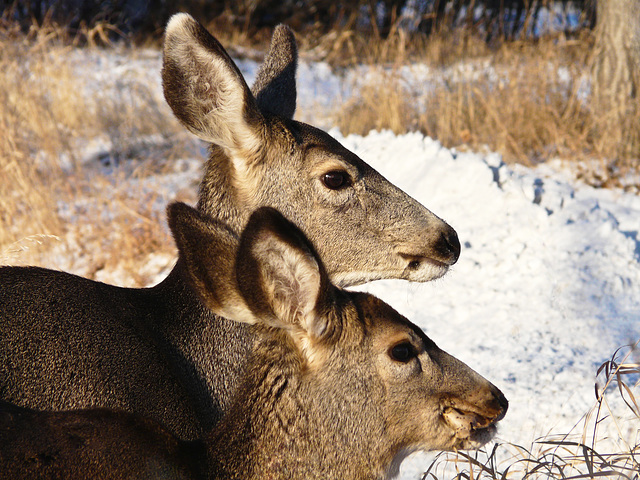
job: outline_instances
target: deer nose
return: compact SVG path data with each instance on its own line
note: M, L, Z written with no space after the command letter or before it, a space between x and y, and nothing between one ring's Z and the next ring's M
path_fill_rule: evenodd
M504 418L509 406L509 403L507 399L504 395L500 390L498 390L497 395L497 401L501 410L501 414L499 414L498 418L495 420L496 422Z
M493 423L496 423L504 418L507 412L509 405L509 403L503 392L493 385L490 385L489 396L484 405L486 417Z
M452 265L456 263L460 256L461 246L456 232L454 229L447 225L447 229L441 233L438 242L437 249L446 263Z

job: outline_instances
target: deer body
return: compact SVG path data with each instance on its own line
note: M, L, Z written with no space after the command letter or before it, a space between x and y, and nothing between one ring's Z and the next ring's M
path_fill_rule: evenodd
M292 119L295 108L296 45L292 33L285 27L278 27L252 92L221 45L201 26L186 14L176 14L169 23L165 38L163 75L164 95L179 120L193 133L212 144L199 194L198 210L209 218L221 220L238 236L254 210L265 205L279 209L315 243L332 281L344 287L380 278L399 278L424 282L443 275L457 259L461 248L454 229L390 183L326 133ZM167 280L149 289L124 289L41 268L1 267L0 277L0 398L28 407L43 409L110 407L141 413L162 423L183 438L195 438L212 427L229 406L254 338L252 327L212 313L186 282L185 259L181 256ZM219 257L212 269L226 269L230 260Z
M438 348L423 332L387 305L370 294L345 291L332 285L317 252L300 231L273 209L262 208L252 216L239 242L236 262L224 269L212 268L217 257L234 257L227 251L238 243L236 235L218 222L214 222L181 203L170 208L170 222L184 262L190 285L210 310L253 326L255 343L231 405L215 428L199 441L182 441L158 424L131 413L106 409L63 412L38 412L0 402L0 469L15 479L51 478L80 479L170 478L249 479L381 479L395 477L401 458L416 450L476 448L489 441L509 405L499 390L471 369Z
M164 282L150 289L120 288L67 274L33 267L13 269L12 278L0 296L0 308L3 312L0 330L8 333L1 341L5 350L0 367L0 398L21 404L50 409L108 406L142 413L161 422L185 438L193 438L212 427L226 406L237 381L250 341L250 327L217 317L205 308L186 285L179 264ZM4 303L25 293L38 301ZM28 321L35 312L48 312L32 328ZM227 342L221 345L217 341L226 338Z

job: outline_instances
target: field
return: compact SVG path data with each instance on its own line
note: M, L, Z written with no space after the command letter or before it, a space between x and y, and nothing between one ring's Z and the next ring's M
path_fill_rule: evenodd
M472 39L440 39L427 44L411 43L398 31L384 41L366 43L343 31L312 42L301 41L297 118L328 130L353 151L456 228L464 245L461 260L445 279L424 286L382 281L367 287L423 328L437 343L501 387L511 402L496 444L477 454L412 456L402 468L401 478L406 478L486 478L639 478L640 416L638 404L640 318L640 211L638 158L624 148L638 145L638 117L634 112L616 134L601 130L589 110L589 74L584 53L590 39L550 39L535 45L510 44L493 51L475 46ZM98 42L100 30L88 31L75 40L56 28L41 27L25 34L8 25L0 38L0 264L39 264L126 287L156 284L172 268L176 252L165 222L165 205L177 199L193 204L207 146L183 131L164 102L159 79L161 60L158 46ZM242 45L242 36L223 31L222 43L236 45L231 52L250 84L265 45Z

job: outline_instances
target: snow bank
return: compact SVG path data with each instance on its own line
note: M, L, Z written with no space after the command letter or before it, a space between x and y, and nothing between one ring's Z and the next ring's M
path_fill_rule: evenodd
M388 132L343 138L336 130L332 134L391 180L457 229L463 247L461 258L448 275L439 281L420 285L397 281L376 282L364 288L378 295L424 329L444 349L470 365L502 389L510 401L510 409L499 430L499 440L529 447L540 435L569 432L594 403L594 372L619 347L640 339L640 274L638 232L640 225L640 197L615 190L600 190L570 183L560 174L544 167L536 169L504 165L497 154L458 153L442 147L437 141L415 134L396 136ZM417 478L428 463L416 459L406 464L402 478Z

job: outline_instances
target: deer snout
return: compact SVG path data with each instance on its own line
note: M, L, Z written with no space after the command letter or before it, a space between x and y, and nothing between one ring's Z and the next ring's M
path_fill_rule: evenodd
M482 388L470 398L464 399L453 397L448 398L443 401L442 417L452 430L457 441L455 448L466 449L478 448L491 440L497 431L496 424L503 419L508 409L508 401L502 392L490 383L486 388Z
M493 404L493 408L498 412L493 421L494 423L499 421L503 419L508 409L509 403L507 399L501 391L496 387L492 386L494 390L494 397L491 402ZM497 403L497 406L494 404Z
M461 246L456 231L448 225L444 223L444 227L437 237L428 246L416 249L416 245L406 244L399 246L399 255L408 262L407 270L412 271L416 271L425 265L432 265L439 266L445 269L456 263L460 256Z
M464 409L465 407L470 411L479 415L486 420L486 426L496 423L504 418L508 409L508 401L502 392L492 384L488 383L485 387L478 390L476 394L465 400L460 407ZM451 405L455 407L457 405Z

